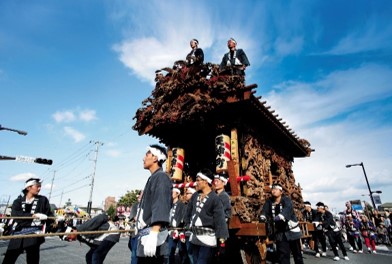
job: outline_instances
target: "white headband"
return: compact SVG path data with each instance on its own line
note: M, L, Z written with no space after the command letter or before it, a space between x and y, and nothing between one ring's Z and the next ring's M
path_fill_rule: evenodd
M25 189L29 187L37 184L41 184L43 182L39 179L32 179L25 183L25 187L24 187Z
M193 188L189 188L186 190L192 193L192 194L196 192L197 191Z
M148 147L147 150L151 152L152 154L158 158L158 161L165 161L166 159L166 155L160 150L156 148L152 147Z
M217 175L215 175L215 179L219 179L220 180L226 185L228 181L228 179L223 176Z
M283 188L281 186L277 185L274 185L270 186L271 189L276 188L274 189L278 189L282 191L283 191Z
M202 178L204 180L206 180L210 185L212 182L212 180L207 176L200 172L195 176Z

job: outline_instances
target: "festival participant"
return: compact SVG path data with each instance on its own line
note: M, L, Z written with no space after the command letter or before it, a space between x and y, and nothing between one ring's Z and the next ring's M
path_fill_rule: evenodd
M173 201L172 206L170 213L170 220L169 227L173 228L177 228L182 226L183 225L182 220L183 220L184 210L185 206L184 205L179 198L181 193L180 189L176 188L173 188L172 193L172 197ZM169 263L175 263L175 255L177 247L180 240L179 231L175 229L169 232L169 246L170 252L169 259Z
M162 166L167 157L166 150L164 147L157 145L151 145L147 150L143 162L144 169L150 170L151 175L148 179L144 189L142 198L140 202L140 208L138 212L136 224L136 233L139 235L137 248L138 264L144 264L163 263L165 255L168 256L168 243L166 242L168 234L167 227L169 223L170 212L172 203L172 183L169 176L163 171Z
M119 242L120 237L120 233L114 233L95 234L91 234L81 235L71 234L67 236L67 240L70 241L77 239L81 242L86 244L91 248L86 254L85 259L87 264L102 264L104 261L108 253L115 244ZM118 227L113 223L118 219L114 219L105 213L102 213L87 221L73 228L73 231L83 232L88 231L117 231Z
M228 179L227 175L222 173L222 174L215 175L214 185L215 189L216 192L222 203L224 211L226 223L228 223L228 222L231 217L231 204L230 197L225 190L225 187L228 181Z
M292 201L289 197L283 194L283 187L278 183L274 183L271 188L271 192L272 196L268 199L266 201L262 209L262 213L259 218L263 222L267 222L270 218L273 222L273 237L276 243L279 261L282 264L290 264L290 251L293 255L294 261L297 264L304 264L300 246L300 239L302 234L298 225L298 221L294 212Z
M311 204L309 201L305 201L304 203L304 207L302 211L303 218L305 222L312 223L317 213L318 212L314 209L312 209ZM309 238L305 240L304 247L307 245L308 246L312 249L314 249L315 248L314 241L317 240L316 237L316 232L312 232L312 239ZM316 254L320 254L318 251L318 245L317 248Z
M193 263L212 263L216 248L219 246L218 252L224 252L225 242L228 237L228 231L222 204L218 196L212 189L212 181L214 180L214 176L209 169L202 169L196 176L197 188L200 192L193 194L193 195L187 209L187 213L185 219L185 224L191 231L190 242L191 240L193 251Z
M339 254L337 249L339 245L339 247L343 253L343 257L345 260L349 260L347 253L342 240L342 236L340 230L337 225L335 221L331 212L326 210L324 203L320 202L316 204L318 213L315 220L316 226L321 225L327 237L332 248L333 252L335 256L333 259L336 261L340 259Z
M228 224L231 217L231 202L230 197L226 191L225 192L225 187L228 181L228 175L225 173L222 173L215 175L215 179L213 183L214 183L215 191L217 194L222 203L223 208L225 216L225 220L227 224L227 228L228 228ZM226 263L229 261L229 257L226 251L224 252L222 251L217 257L216 259L218 263ZM233 243L231 240L230 236L230 232L228 229L229 233L229 237L226 242L226 248L231 248Z
M12 235L22 235L44 233L45 231L45 224L49 227L50 221L46 219L53 216L48 199L44 196L39 195L41 188L42 181L38 178L30 178L25 183L24 189L22 190L23 196L20 195L13 203L12 207L11 216L20 217L32 217L36 219L15 220L13 225L15 228ZM8 246L3 262L3 264L8 264L15 263L21 253L26 252L26 263L33 264L39 263L40 259L40 245L45 242L45 237L37 237L33 238L11 239Z
M221 62L219 69L221 72L225 71L225 72L229 70L232 74L239 75L245 75L245 71L246 67L250 66L250 64L247 57L245 53L242 49L236 49L237 43L233 38L230 38L227 43L228 48L229 52L224 55Z
M182 242L180 245L179 252L182 264L186 264L188 263L193 264L193 256L192 245L189 239L191 234L192 233L188 230L184 232L180 232L179 237L180 235L180 241ZM187 209L192 196L196 191L194 188L188 188L186 189L185 198L184 213L183 218L183 222L184 222L186 215Z
M138 237L135 233L135 228L136 222L137 213L139 209L140 202L143 194L142 190L137 196L137 201L132 205L130 214L129 219L130 217L130 226L134 231L130 232L130 236L128 244L128 247L131 251L131 263L133 264L137 264L137 245Z
M192 39L190 42L191 51L186 57L187 66L196 65L198 66L199 65L203 64L204 60L204 54L202 49L198 47L199 43L197 39Z

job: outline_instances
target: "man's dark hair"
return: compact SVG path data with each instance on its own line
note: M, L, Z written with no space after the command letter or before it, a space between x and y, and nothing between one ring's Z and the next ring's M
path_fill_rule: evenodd
M214 182L214 175L210 169L206 168L202 169L199 171L206 176L211 179L212 182L210 183L208 183L211 187L212 185L213 180Z

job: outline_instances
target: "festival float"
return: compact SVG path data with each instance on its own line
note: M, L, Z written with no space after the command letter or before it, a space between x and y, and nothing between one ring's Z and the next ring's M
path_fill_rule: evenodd
M296 135L293 131L265 101L255 95L257 84L245 85L245 76L233 75L228 71L220 72L218 65L209 63L198 66L187 66L184 61L177 61L172 68L164 68L156 72L156 85L150 96L143 101L134 118L135 122L133 127L139 134L153 136L169 148L166 169L176 186L182 188L193 186L196 174L201 168L208 168L217 173L227 173L229 178L226 190L230 194L232 206L232 216L229 223L231 239L235 238L234 247L228 251L237 252L243 263L266 263L267 247L273 242L268 240L268 225L258 221L262 206L270 194L270 185L274 182L279 182L283 187L284 193L292 199L298 219L302 220L300 209L303 202L300 184L296 183L292 167L295 158L309 157L311 153L310 143ZM301 224L304 237L308 236L311 225Z

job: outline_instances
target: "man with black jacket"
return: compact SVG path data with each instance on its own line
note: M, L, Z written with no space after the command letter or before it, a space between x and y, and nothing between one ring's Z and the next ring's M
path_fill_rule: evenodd
M316 203L317 209L317 214L314 223L317 229L321 225L322 228L328 239L333 251L334 255L335 255L334 260L336 261L340 259L337 248L339 246L343 254L345 260L349 260L348 256L341 237L341 232L334 219L332 213L326 210L324 203L320 202Z
M219 69L222 72L231 72L231 74L238 75L245 75L245 71L246 67L250 66L249 60L248 59L245 53L242 49L236 49L237 43L233 38L230 38L227 43L228 48L229 52L224 55L221 62Z
M196 176L197 188L199 192L193 194L191 200L188 205L185 220L185 226L189 228L192 233L190 237L193 253L193 263L212 263L217 246L218 248L218 252L223 252L225 247L225 242L229 235L227 225L225 219L222 203L218 196L212 189L212 183L215 177L209 169L202 169Z
M138 236L137 255L139 264L145 263L149 264L156 263L163 263L164 257L168 255L168 245L167 240L168 232L167 227L169 224L170 213L172 202L172 183L169 176L163 171L162 166L168 156L165 148L159 145L150 145L143 159L143 165L144 169L149 170L151 174L145 186L137 215L136 228L136 233Z
M298 223L293 207L291 199L283 194L283 187L278 183L274 183L271 188L272 196L268 199L266 201L262 209L262 213L259 218L262 222L266 222L269 220L273 220L273 239L275 240L278 253L279 263L284 264L290 264L290 251L293 255L293 257L296 264L303 264L303 259L300 246L300 239L302 235Z
M45 232L44 225L50 226L50 221L46 218L53 216L48 199L44 196L39 195L42 181L38 178L30 178L25 183L25 187L22 191L24 195L19 197L13 202L11 216L22 217L31 217L35 219L14 220L13 225L12 235L23 235L41 233ZM8 264L15 263L21 253L22 254L26 250L26 255L27 263L38 264L40 259L40 245L45 242L45 237L37 237L33 238L11 239L8 246L3 262L3 264Z
M86 235L78 235L77 239L83 243L87 244L90 248L85 257L87 264L102 264L106 256L112 247L119 241L120 237L120 233L111 233L98 234ZM102 213L87 221L80 225L76 226L75 230L79 232L88 231L114 231L118 230L118 228L111 219L106 213ZM68 235L68 240L74 240L76 235Z

